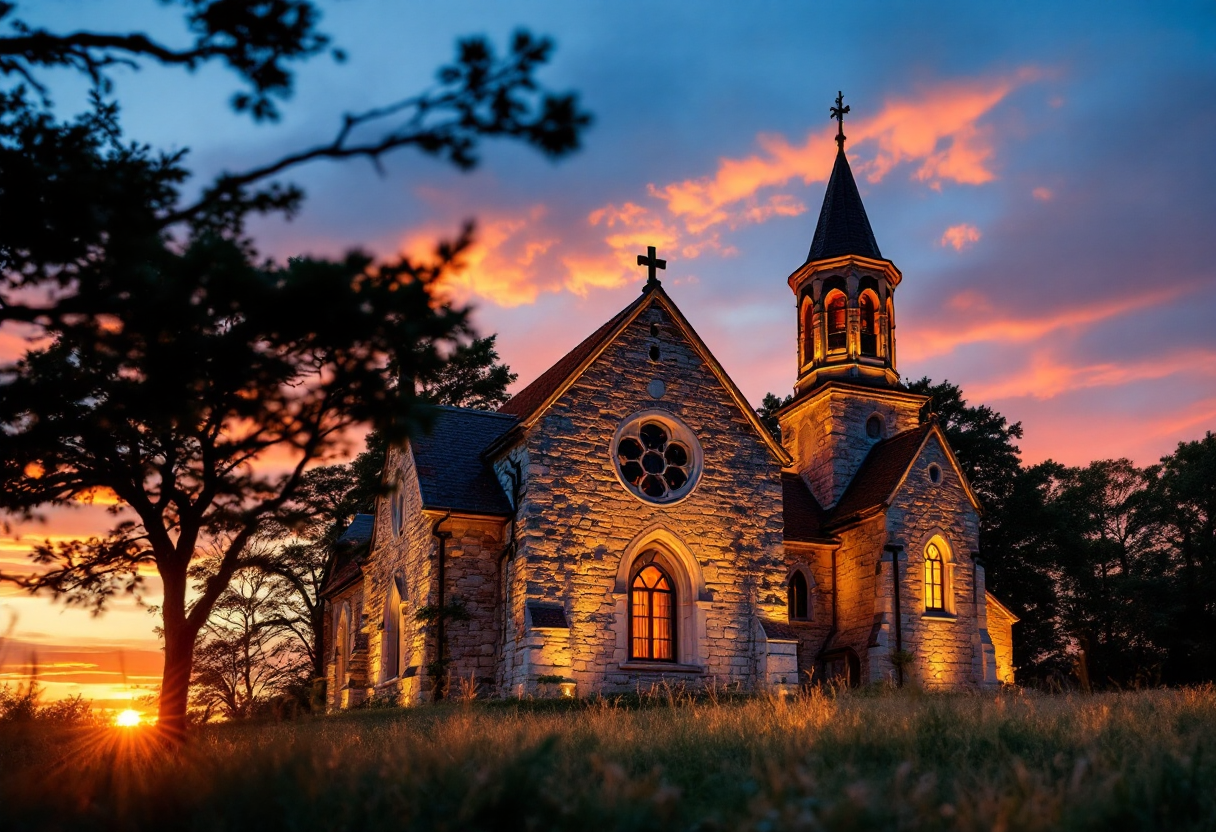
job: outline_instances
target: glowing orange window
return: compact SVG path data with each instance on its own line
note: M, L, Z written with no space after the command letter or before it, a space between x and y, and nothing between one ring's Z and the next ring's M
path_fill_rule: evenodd
M925 606L927 611L944 612L944 572L942 556L937 544L931 543L926 547L925 558Z
M860 333L860 344L862 355L877 355L877 350L878 321L877 316L878 306L876 297L872 293L867 291L860 296L859 303Z
M846 299L844 294L840 292L834 292L829 296L826 306L827 312L828 350L844 350L847 345L847 326Z
M671 580L655 565L651 563L638 572L631 584L631 659L674 661L675 613L675 597Z

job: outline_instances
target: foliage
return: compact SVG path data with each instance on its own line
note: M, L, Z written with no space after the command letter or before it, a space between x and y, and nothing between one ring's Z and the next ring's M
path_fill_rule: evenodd
M46 726L65 727L91 726L97 724L98 718L90 702L78 695L44 703L41 688L33 677L26 684L0 686L0 726L7 724L24 724L35 723Z
M570 94L549 94L534 77L553 52L551 41L518 32L502 57L482 38L465 39L432 90L344 120L334 140L242 172L223 174L191 203L182 196L189 177L185 151L161 152L123 138L109 72L115 64L228 65L245 85L232 104L259 119L273 118L292 85L291 64L330 49L313 2L290 0L251 4L225 0L182 0L194 45L179 51L137 33L49 32L22 24L12 3L0 3L0 18L11 31L0 40L0 174L0 323L30 338L33 345L18 362L0 368L0 509L27 519L43 508L96 500L113 505L114 525L103 536L44 545L35 552L42 574L8 579L101 610L115 594L142 591L141 569L155 567L164 589L165 668L159 722L170 734L182 732L195 640L243 562L242 554L267 524L309 524L308 503L299 500L307 469L338 454L349 429L370 423L392 442L418 431L428 419L414 380L439 377L449 356L470 337L465 312L437 301L431 289L470 244L471 229L437 248L433 260L378 262L358 251L333 261L300 257L283 264L265 261L243 230L250 215L297 209L303 193L277 176L318 158L380 158L389 151L412 146L466 169L476 165L481 139L507 136L554 157L574 151L589 120ZM74 119L59 119L41 78L47 70L76 69L92 82L91 107ZM187 590L200 550L223 543L223 550L191 596ZM284 473L258 465L271 456L290 460Z
M772 393L766 393L760 408L756 411L762 423L779 443L781 439L781 429L776 415L778 411L793 401L793 395L787 395L784 399Z
M275 697L306 687L313 674L307 631L299 625L308 620L295 608L297 600L289 587L274 573L252 565L238 570L214 606L195 647L191 695L191 703L204 722L213 715L234 719L249 717ZM205 559L192 567L193 574L205 576L214 572L214 566ZM251 547L254 558L259 548L269 548L272 544L257 540Z
M280 724L245 723L210 727L180 754L150 767L131 737L115 731L88 737L88 753L70 753L74 739L44 736L31 749L0 748L0 796L8 823L16 828L65 828L100 825L131 830L160 829L168 816L184 829L247 828L312 830L350 828L620 830L696 829L781 830L823 829L1007 830L1209 829L1216 818L1216 760L1208 751L1216 740L1216 692L1209 688L1080 696L883 694L861 697L845 691L715 703L686 696L645 696L632 700L546 700L455 704L423 709L379 709ZM23 752L25 765L10 764Z

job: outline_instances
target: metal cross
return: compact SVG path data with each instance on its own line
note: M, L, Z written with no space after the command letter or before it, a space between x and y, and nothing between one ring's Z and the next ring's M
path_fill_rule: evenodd
M838 120L838 133L836 137L838 147L842 152L846 137L843 132L843 119L844 115L850 112L850 107L843 104L843 97L842 92L838 91L838 95L835 102L836 106L830 108L831 118Z
M648 267L648 278L646 286L647 289L660 285L656 275L656 269L665 269L667 262L665 259L658 259L656 255L656 246L648 246L647 255L637 255L637 265Z

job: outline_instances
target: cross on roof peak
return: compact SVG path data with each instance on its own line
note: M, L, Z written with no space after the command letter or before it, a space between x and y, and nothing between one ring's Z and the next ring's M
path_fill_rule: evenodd
M648 246L646 255L637 254L637 264L640 266L647 266L648 270L648 278L643 291L648 291L660 285L656 275L656 269L666 269L667 260L657 258L656 250L656 246Z
M838 95L835 101L835 106L830 108L831 118L838 121L838 132L835 138L838 145L838 149L843 152L844 143L846 138L843 132L843 119L844 115L850 112L850 107L843 104L843 96L842 91L838 91Z

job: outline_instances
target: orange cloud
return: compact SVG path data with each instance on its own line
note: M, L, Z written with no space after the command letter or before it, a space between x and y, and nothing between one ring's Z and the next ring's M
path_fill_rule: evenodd
M1189 291L1189 286L1176 286L1135 296L1098 302L1090 305L1058 310L1054 313L1021 318L1002 318L989 314L992 305L975 291L967 292L962 305L971 307L965 320L952 319L940 322L940 326L916 333L917 337L900 346L903 355L913 361L950 353L957 348L966 344L984 342L1024 342L1039 338L1058 330L1080 327L1137 310L1159 305ZM946 308L955 308L953 299L946 302Z
M1182 354L1154 357L1134 362L1104 362L1086 365L1069 365L1043 350L1033 356L1030 367L1011 377L999 380L985 386L973 387L967 392L978 400L994 400L1029 396L1042 400L1075 390L1106 386L1117 386L1133 382L1163 378L1182 372L1195 373L1197 368L1211 367L1207 374L1216 374L1216 351L1197 354L1193 351Z
M991 164L995 146L991 128L977 123L1017 87L1038 79L1043 74L1035 68L1026 68L1006 77L939 84L909 99L888 100L876 116L850 121L846 130L852 148L860 148L857 165L871 182L880 181L890 170L903 163L921 161L912 178L938 186L945 180L966 184L983 184L996 178ZM802 144L792 145L783 136L762 134L756 139L761 152L742 159L721 159L714 175L650 188L650 194L664 201L670 213L684 220L688 229L694 233L719 223L744 221L756 209L755 196L761 189L783 186L797 177L807 184L828 179L834 158L823 149L829 147L835 129L828 127L810 132Z
M441 288L442 293L457 302L466 302L473 295L490 300L501 306L510 307L533 303L541 291L553 291L561 288L560 281L538 281L538 262L557 242L557 238L546 231L542 224L547 212L544 206L538 205L511 216L483 216L478 224L473 245L464 254L459 268L448 276ZM415 259L426 259L430 257L436 241L442 237L442 231L434 228L419 228L410 233L400 246L401 252Z
M947 228L940 239L939 244L944 247L948 245L953 247L957 250L961 250L965 247L981 239L981 233L975 226L963 223Z

